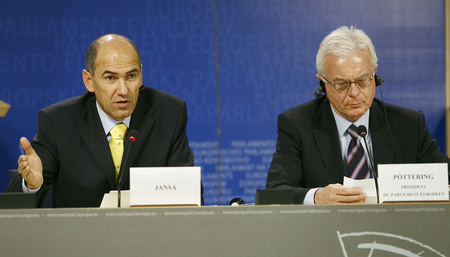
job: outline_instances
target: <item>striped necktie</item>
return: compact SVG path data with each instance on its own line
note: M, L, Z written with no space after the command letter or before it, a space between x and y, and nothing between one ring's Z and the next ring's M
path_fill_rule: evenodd
M348 148L348 153L346 158L347 164L346 176L353 179L365 179L370 178L370 174L364 149L358 139L357 128L353 123L346 131L351 135L352 138Z

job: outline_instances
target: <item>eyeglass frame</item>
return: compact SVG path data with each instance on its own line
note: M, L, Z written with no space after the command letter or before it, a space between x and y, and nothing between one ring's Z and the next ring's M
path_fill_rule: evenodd
M369 87L371 83L371 82L374 78L375 77L375 73L373 73L373 74L370 78L369 76L369 81L366 86L362 87L355 81L359 80L357 79L350 81L344 82L349 84L350 85L343 90L341 90L341 91L337 89L335 85L338 84L342 84L340 83L335 83L333 84L328 81L323 75L319 75L321 76L323 81L326 83L330 84L337 92L342 93L347 92L350 88L352 84L356 84L355 85L358 89L359 90L363 90Z

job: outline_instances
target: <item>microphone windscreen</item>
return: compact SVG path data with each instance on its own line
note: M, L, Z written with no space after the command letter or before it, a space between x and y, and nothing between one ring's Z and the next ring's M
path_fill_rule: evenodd
M357 131L358 135L362 136L360 137L365 137L367 133L367 129L364 125L360 125L359 127L358 125Z
M135 140L137 138L138 134L139 134L137 130L133 129L129 132L128 137L130 142L131 139L132 141L132 136Z

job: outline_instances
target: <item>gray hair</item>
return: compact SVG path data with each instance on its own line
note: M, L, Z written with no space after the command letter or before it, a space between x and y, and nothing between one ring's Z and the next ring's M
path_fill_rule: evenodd
M349 56L350 54L360 50L367 50L371 57L371 61L372 69L376 68L377 62L377 58L374 46L371 40L362 30L354 28L353 26L349 27L343 26L335 30L325 37L320 45L316 58L316 65L317 71L319 75L324 75L323 65L325 58L329 55L333 55L339 57Z

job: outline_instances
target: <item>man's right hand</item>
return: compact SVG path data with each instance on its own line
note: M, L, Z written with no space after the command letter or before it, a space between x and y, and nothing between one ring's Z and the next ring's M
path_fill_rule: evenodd
M324 188L318 189L315 194L314 198L315 204L360 204L364 203L367 196L366 194L361 192L360 188L348 188L344 187L340 184L330 184Z
M20 140L20 144L25 151L25 155L21 155L18 160L18 171L24 179L27 187L31 189L36 189L40 187L43 183L43 171L42 162L40 158L32 147L29 141L24 136Z

